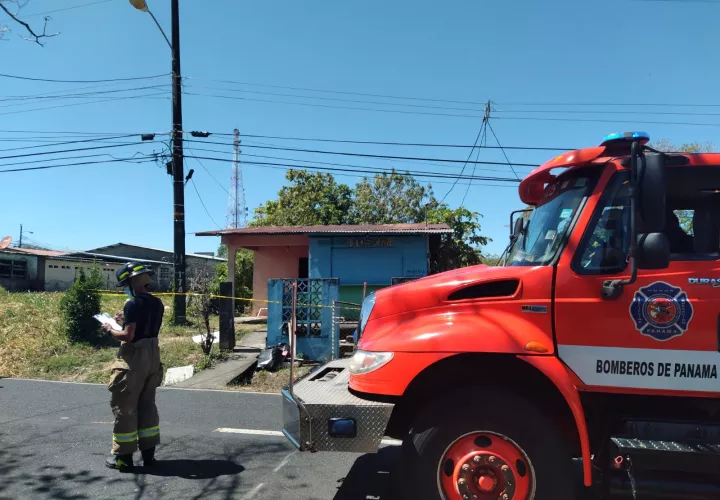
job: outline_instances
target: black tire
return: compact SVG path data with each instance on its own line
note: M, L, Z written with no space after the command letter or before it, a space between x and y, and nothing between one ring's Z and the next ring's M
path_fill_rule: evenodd
M570 449L554 422L530 402L512 393L489 390L468 390L449 395L432 403L415 418L410 431L403 443L403 459L395 486L397 494L404 500L447 500L438 487L438 469L444 453L455 440L469 433L480 431L495 433L509 438L527 455L535 480L535 494L529 499L515 497L511 500L578 500L579 488ZM481 401L488 403L484 405L476 403Z

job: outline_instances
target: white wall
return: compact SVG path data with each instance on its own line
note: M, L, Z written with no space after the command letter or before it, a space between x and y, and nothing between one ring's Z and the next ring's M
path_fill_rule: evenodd
M115 278L115 273L121 264L112 264L81 262L60 259L58 258L47 258L45 264L45 291L60 291L67 290L79 276L81 267L87 276L94 264L100 267L104 280L105 289L114 289L117 282Z

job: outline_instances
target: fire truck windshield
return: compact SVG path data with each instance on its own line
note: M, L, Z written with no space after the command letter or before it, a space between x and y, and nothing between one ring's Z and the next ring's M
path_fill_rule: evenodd
M553 259L561 246L570 224L574 217L583 198L590 192L593 183L588 176L575 176L568 178L562 177L547 186L542 199L530 214L524 229L518 236L509 252L505 265L510 266L527 266L548 265Z

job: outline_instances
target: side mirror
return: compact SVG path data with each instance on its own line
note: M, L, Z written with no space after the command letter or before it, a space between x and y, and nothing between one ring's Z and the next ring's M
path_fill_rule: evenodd
M666 182L665 159L662 154L653 153L639 156L635 174L637 193L637 208L643 223L645 233L659 233L665 229L666 217L666 195L667 187Z
M647 233L638 235L636 260L638 269L656 270L668 268L670 263L670 248L667 236L663 233Z
M642 146L639 141L634 141L631 146L630 160L631 164L631 243L630 247L631 263L631 276L627 279L604 281L602 289L602 297L607 300L617 299L622 293L624 286L636 283L638 269L666 269L669 264L669 244L666 236L660 233L665 229L666 190L665 156L657 153L645 154L641 151ZM637 234L637 214L642 218L644 234Z
M519 217L519 218L515 220L513 227L511 236L512 238L516 238L523 232L525 224L523 217Z
M533 211L533 209L524 209L511 212L510 217L510 238L512 242L525 230L525 226L526 222L522 216L515 220L514 218L516 214L522 214Z

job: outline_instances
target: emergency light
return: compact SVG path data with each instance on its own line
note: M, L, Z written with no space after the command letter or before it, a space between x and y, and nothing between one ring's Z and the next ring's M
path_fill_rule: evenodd
M631 143L636 140L642 145L646 144L650 139L649 133L638 131L630 132L612 133L604 137L601 146L606 146L613 143L617 144L623 142Z

